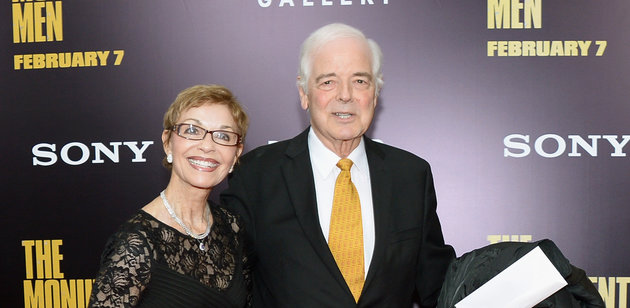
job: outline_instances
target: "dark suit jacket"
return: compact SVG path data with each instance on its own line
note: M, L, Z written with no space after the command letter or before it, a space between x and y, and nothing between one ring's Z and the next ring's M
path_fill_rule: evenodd
M250 243L251 255L254 262L253 277L253 307L317 307L388 307L397 308L411 307L415 289L423 306L435 306L448 264L454 257L453 248L445 244L436 211L436 198L429 163L411 153L364 138L370 172L375 224L375 247L363 291L357 305L335 262L322 233L318 218L314 183L307 142L308 129L295 138L258 148L244 155L229 181L229 187L221 196L223 202L242 216Z

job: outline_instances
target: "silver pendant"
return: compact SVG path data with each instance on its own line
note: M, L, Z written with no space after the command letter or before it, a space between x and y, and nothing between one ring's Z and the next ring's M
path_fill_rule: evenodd
M201 240L199 243L199 248L201 251L205 251L206 249L205 245Z

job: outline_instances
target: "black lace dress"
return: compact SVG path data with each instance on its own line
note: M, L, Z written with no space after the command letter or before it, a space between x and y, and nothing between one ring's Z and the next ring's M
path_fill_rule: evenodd
M246 259L242 244L243 235L236 217L226 210L213 204L211 208L213 219L210 235L203 240L206 250L202 251L199 247L199 241L159 221L149 214L141 210L132 218L121 226L119 230L110 237L103 253L99 273L93 284L89 307L249 307L251 283Z

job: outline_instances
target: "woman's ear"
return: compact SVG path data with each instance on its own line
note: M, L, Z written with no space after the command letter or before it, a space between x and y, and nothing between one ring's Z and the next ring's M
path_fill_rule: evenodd
M238 161L238 159L241 155L243 151L244 147L244 146L242 143L238 145L236 153L236 161Z
M166 154L168 154L171 152L170 147L170 130L165 129L162 134L161 140L162 138L163 149Z

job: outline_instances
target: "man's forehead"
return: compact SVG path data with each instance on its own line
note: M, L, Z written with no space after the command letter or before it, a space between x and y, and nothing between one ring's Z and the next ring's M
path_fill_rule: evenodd
M350 70L350 74L361 73L370 70L372 60L371 55L371 51L365 46L349 43L341 43L333 45L328 44L323 46L316 51L311 58L312 62L311 62L313 71L320 71L317 73L325 74L344 71Z

